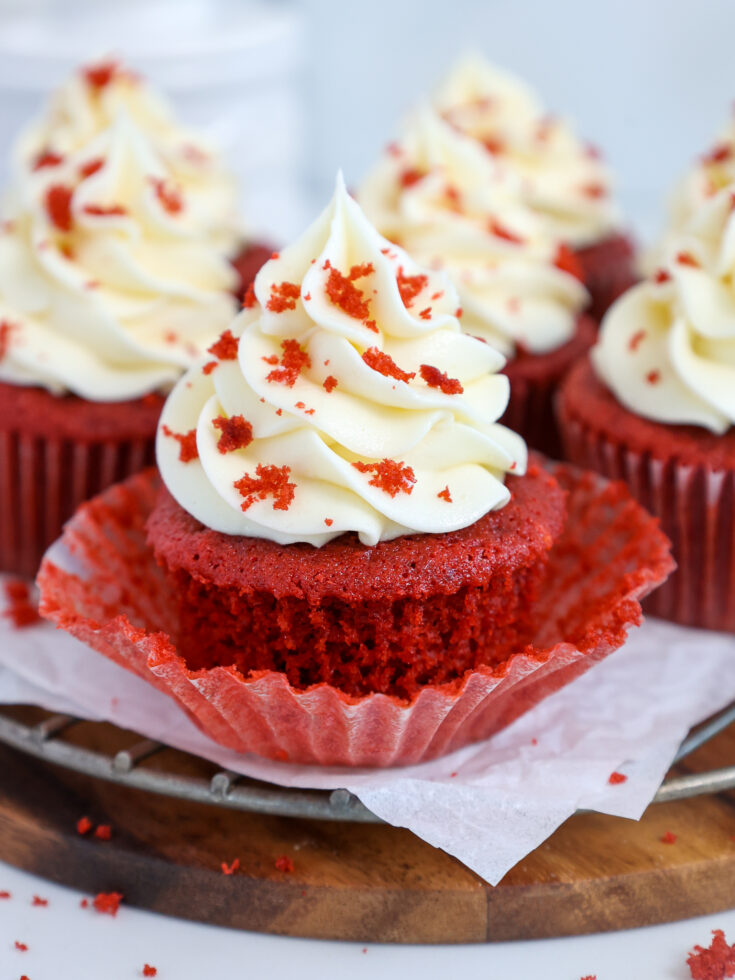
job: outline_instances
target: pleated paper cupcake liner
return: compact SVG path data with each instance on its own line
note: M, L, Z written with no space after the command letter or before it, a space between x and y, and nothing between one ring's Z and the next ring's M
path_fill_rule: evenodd
M155 499L159 477L151 470L113 487L80 509L43 563L39 576L42 615L175 699L208 737L234 750L297 763L380 767L421 762L491 735L553 691L566 684L622 644L630 627L642 621L639 600L663 581L672 567L668 543L657 524L630 496L621 484L609 484L599 477L560 466L553 471L569 493L569 517L566 529L552 550L549 573L537 607L533 642L496 667L481 667L448 684L424 687L411 702L380 693L354 698L326 683L298 690L280 672L264 671L244 676L232 667L190 670L176 649L177 615L175 600L146 540L145 524Z

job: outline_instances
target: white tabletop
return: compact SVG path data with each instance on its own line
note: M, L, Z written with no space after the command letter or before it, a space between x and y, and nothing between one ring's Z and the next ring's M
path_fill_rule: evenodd
M466 980L574 980L595 974L598 980L685 980L690 976L685 957L694 944L709 945L711 929L722 928L730 941L735 941L735 910L652 928L564 939L467 946L410 946L340 943L266 936L185 922L122 906L115 918L80 907L81 893L54 885L0 863L0 891L10 891L12 898L0 901L0 980L19 980L23 974L31 980L131 980L142 976L144 963L157 967L157 980L261 980L327 980L348 975L351 980L378 976L382 980L409 980L414 977L431 980L459 977ZM49 900L47 906L32 906L33 895ZM26 952L15 950L16 940L29 946Z

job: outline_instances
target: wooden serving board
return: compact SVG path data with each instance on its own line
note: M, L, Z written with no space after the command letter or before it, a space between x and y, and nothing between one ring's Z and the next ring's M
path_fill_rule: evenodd
M89 893L120 891L129 904L178 917L266 933L368 942L437 943L482 942L558 936L643 926L735 907L735 793L651 806L640 823L594 814L576 815L492 888L454 859L399 828L262 816L170 799L78 775L0 747L0 860ZM734 726L690 757L680 772L729 765L735 758ZM107 726L79 725L70 740L110 752L119 748L120 732ZM113 827L113 839L106 843L75 832L76 821L84 815ZM182 772L195 773L199 761L171 751L170 765ZM284 854L293 861L293 873L277 870L275 861ZM221 864L239 858L239 869L230 876L222 874ZM674 844L660 841L668 830L677 836Z

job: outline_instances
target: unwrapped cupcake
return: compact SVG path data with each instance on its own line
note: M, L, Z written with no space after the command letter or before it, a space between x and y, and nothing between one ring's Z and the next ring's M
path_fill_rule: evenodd
M498 164L519 176L525 203L542 219L550 238L564 242L574 253L582 279L591 296L589 311L598 322L610 304L636 281L633 241L623 229L620 210L614 200L612 176L596 147L582 141L566 119L550 114L526 82L496 67L477 54L463 57L440 85L433 102L437 110L451 125L479 142Z
M733 508L735 471L735 183L707 195L677 235L668 237L663 247L663 264L653 275L616 302L603 321L600 338L588 361L582 362L570 373L560 395L559 413L567 459L625 481L636 498L658 517L673 543L678 570L649 601L650 612L683 624L735 631L735 522Z
M238 277L230 261L237 243L232 182L210 150L176 125L155 96L138 79L109 62L80 70L58 91L45 115L22 136L14 153L14 171L2 211L0 253L0 569L34 575L45 547L59 534L64 521L83 499L152 462L155 430L165 394L181 374L214 341L235 314Z
M504 411L509 387L500 353L460 328L457 295L446 274L421 267L371 226L340 180L331 204L301 238L262 268L244 308L203 359L177 383L163 411L156 448L163 486L153 471L130 478L82 507L44 561L39 577L42 614L176 699L210 737L236 750L294 762L379 766L420 761L485 737L620 645L641 614L637 600L665 577L671 565L666 538L623 488L558 467L553 474L527 460L524 441L496 421Z
M575 257L562 241L549 235L544 218L527 206L518 175L500 165L479 143L459 133L426 106L409 121L400 140L392 145L360 187L359 200L378 229L421 263L448 272L460 296L459 318L466 334L481 338L508 358L505 372L511 381L510 401L503 420L534 448L558 457L560 448L551 402L560 380L572 364L585 353L595 338L595 324L582 313L590 297L579 279L581 273Z

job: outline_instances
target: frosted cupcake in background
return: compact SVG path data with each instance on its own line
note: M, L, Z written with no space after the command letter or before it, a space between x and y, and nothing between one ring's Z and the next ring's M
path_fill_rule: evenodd
M459 293L462 330L485 341L509 359L504 370L511 382L510 402L502 421L521 434L531 446L556 456L560 450L550 401L565 370L588 349L595 336L595 324L582 313L589 299L577 261L564 242L550 237L544 218L527 206L518 174L502 166L476 142L455 130L427 106L408 121L399 140L392 144L359 188L359 201L382 234L399 244L420 263L447 271Z
M567 120L551 114L524 81L495 67L476 54L463 57L439 87L434 98L435 108L451 125L479 142L501 167L508 168L520 177L525 203L542 218L549 238L563 242L574 252L591 299L589 311L598 321L612 301L635 281L634 250L630 237L623 232L620 212L614 200L611 174L597 149L582 141Z
M0 228L0 561L0 568L33 575L45 547L58 535L65 520L82 500L152 461L154 432L165 394L191 362L201 356L236 312L238 276L229 259L237 241L231 181L209 155L167 117L157 100L139 80L110 64L80 70L56 95L47 113L23 135L14 153L14 175L5 197Z
M618 300L607 313L591 358L575 367L563 385L558 408L567 457L578 464L626 481L635 497L661 519L663 529L671 538L679 570L650 600L649 611L684 624L735 631L735 330L735 183L706 195L677 234L669 235L662 248L662 267Z

